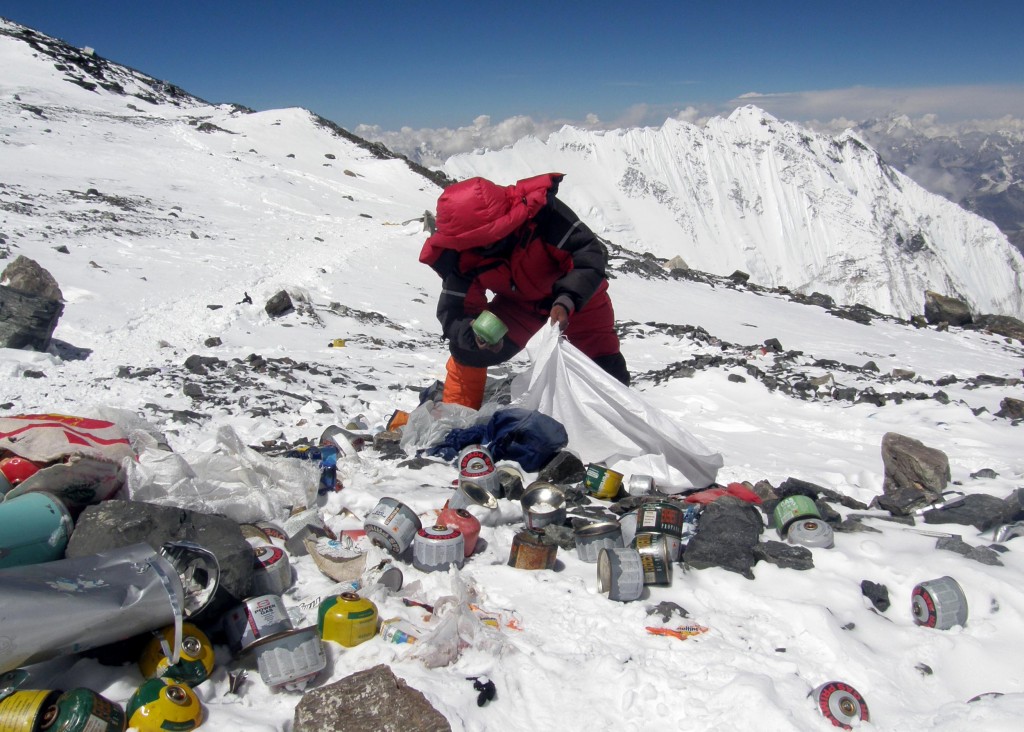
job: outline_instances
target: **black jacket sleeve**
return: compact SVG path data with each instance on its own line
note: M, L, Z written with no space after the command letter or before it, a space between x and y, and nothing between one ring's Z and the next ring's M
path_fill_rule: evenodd
M573 269L554 283L552 301L565 295L572 303L576 311L582 308L595 293L606 276L607 250L602 240L589 229L570 208L556 197L552 197L550 202L536 217L536 233L548 244L569 253L572 257Z

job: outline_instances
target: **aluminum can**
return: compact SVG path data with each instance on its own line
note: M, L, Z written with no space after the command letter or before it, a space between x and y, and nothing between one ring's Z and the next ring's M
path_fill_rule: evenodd
M522 529L513 538L508 565L521 569L532 570L553 569L555 565L557 552L557 545L546 541L542 532L532 529Z
M413 565L422 572L446 571L452 566L461 568L465 562L464 539L458 528L441 525L436 525L432 527L424 527L418 531L413 543Z
M564 522L567 514L565 493L557 486L551 483L543 481L535 481L526 490L521 499L524 521L527 527L531 529L540 529L548 525L558 525Z
M464 556L469 557L475 549L481 529L480 521L472 514L465 509L449 507L440 510L437 523L458 528L464 538Z
M622 486L623 474L599 464L592 463L587 466L584 481L584 487L591 496L604 500L611 500L617 496Z
M287 553L281 548L270 545L254 546L254 569L252 585L252 594L257 595L281 595L292 586L292 573Z
M468 480L460 480L451 498L447 501L446 506L451 508L462 509L476 505L492 510L497 508L497 498L489 492L482 486L474 481Z
M399 644L413 643L417 642L423 631L415 626L411 623L401 618L392 618L380 621L379 634L383 640L390 643Z
M649 475L634 474L630 476L626 486L627 493L631 496L642 496L651 494L654 491L655 485L653 477Z
M644 574L644 585L670 585L672 580L672 559L668 542L669 537L663 534L645 532L635 534L632 544L640 555Z
M786 538L789 543L810 547L830 548L834 547L834 535L833 530L829 524L820 518L803 518L792 522L787 529Z
M157 678L148 680L141 685L130 698L125 710L129 726L139 732L164 732L168 730L177 730L186 731L194 729L203 722L203 707L195 692L185 685L176 683L168 679Z
M180 660L172 665L164 650L172 647L175 629L171 627L165 628L147 643L140 657L138 665L143 676L147 678L163 677L190 686L194 686L206 680L212 672L215 656L212 644L206 634L192 623L183 623Z
M46 492L30 492L0 502L0 569L53 561L62 558L74 526L70 513L58 497Z
M574 535L578 559L588 563L596 563L601 549L608 548L620 548L624 546L621 529L618 523L613 521L591 523L575 530Z
M608 594L609 599L622 602L628 602L638 599L642 594L644 586L644 569L640 554L634 548L606 548L599 552L597 566L598 588L599 592Z
M965 626L968 618L968 607L966 598L961 587L952 577L946 576L920 583L912 590L912 614L917 625L940 629L948 629L957 625Z
M76 688L61 694L52 706L44 710L40 729L46 732L123 732L126 728L126 715L120 706L91 690L84 688Z
M459 473L459 482L470 481L478 485L493 497L499 496L501 490L499 478L493 458L489 450L479 443L465 447L459 454L456 463Z
M830 681L816 688L810 695L813 699L819 711L833 726L845 729L853 729L852 725L869 721L869 711L866 702L861 694L853 687L843 682L837 681Z
M60 695L60 691L46 690L17 690L0 699L0 732L36 732L40 730L44 716L53 707L56 700Z
M293 626L280 596L276 595L263 595L249 598L229 611L224 617L223 626L229 647L233 654L238 655L247 651L258 641L290 630Z
M318 610L317 628L322 639L335 642L346 647L353 647L373 638L377 632L378 610L374 603L352 592L346 592L325 598L321 603Z
M416 534L422 527L420 519L409 507L393 498L384 496L365 519L364 528L372 543L382 547L396 557L401 556L411 545Z
M327 661L323 644L316 626L292 630L256 644L253 651L261 678L270 688L280 688L291 691L300 691L326 667Z
M681 539L684 520L684 509L676 504L665 501L651 501L641 505L637 510L636 533L646 532L667 534Z
M806 496L794 494L780 500L773 511L773 517L774 523L780 537L785 538L790 525L795 521L802 518L821 518L817 507L812 499Z

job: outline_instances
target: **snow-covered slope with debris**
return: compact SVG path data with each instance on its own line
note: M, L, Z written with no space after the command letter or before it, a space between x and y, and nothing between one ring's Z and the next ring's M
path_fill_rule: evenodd
M23 254L53 273L67 302L48 352L0 349L0 414L119 412L126 426L148 425L188 462L215 454L220 431L231 428L246 445L279 452L363 414L371 432L382 429L395 409L415 410L421 390L443 376L447 354L434 315L440 281L416 259L425 235L418 218L441 190L398 160L382 159L299 109L252 113L178 96L147 101L110 89L68 82L56 59L0 32L0 266ZM834 549L811 549L814 566L802 572L759 561L751 579L720 569L675 568L672 586L649 587L638 602L615 603L598 591L595 567L559 548L556 570L530 572L506 566L521 514L518 504L502 498L499 512L485 516L481 547L460 571L425 573L404 562L403 596L374 593L381 614L431 626L403 598L430 604L467 592L486 610L516 615L520 630L477 628L476 640L448 665L427 668L414 648L373 639L351 649L327 643L328 666L312 686L323 686L383 662L424 695L457 732L495 730L755 729L776 731L832 729L806 695L833 678L852 684L868 700L872 730L1016 731L1024 714L1024 582L1024 537L1006 541L996 567L936 547L935 530L958 536L971 548L984 549L993 537L961 524L903 526L881 511L862 511L867 531L837 534ZM904 433L948 454L954 490L1005 498L1022 485L1019 424L996 414L1005 398L1024 399L1022 344L979 331L919 329L878 317L867 325L771 291L710 277L674 278L631 252L614 255L611 288L634 389L726 459L718 480L781 483L791 476L867 503L882 491L881 438L888 432ZM453 466L369 449L338 463L344 490L329 495L321 515L332 530L354 529L384 495L403 501L428 522L452 494ZM245 666L218 643L215 673L195 689L206 708L202 731L290 731L299 693L270 691L254 668L236 691L228 677ZM44 688L88 687L123 705L143 680L137 668L72 656L37 665L34 680ZM914 584L949 574L961 584L971 610L967 626L943 631L916 626L909 599ZM297 584L283 595L287 608L306 617L332 585L308 556L291 558ZM586 195L587 177L573 174L562 192L599 229L622 214ZM893 605L878 612L860 592L863 579L886 585ZM292 295L295 311L272 319L262 305L282 288ZM482 708L468 676L492 678L498 697ZM650 634L685 622L708 630L687 640ZM673 602L690 614L663 619L649 608ZM520 372L527 364L520 356L498 372ZM494 170L495 179L512 180L516 171ZM845 520L855 511L834 504Z
M877 154L853 136L827 137L779 120L750 105L699 127L671 119L656 128L593 132L567 127L545 139L527 138L506 149L456 156L445 162L444 170L456 179L479 175L507 183L548 169L568 174L564 197L598 232L618 244L666 258L680 256L693 268L725 275L738 269L750 274L753 282L768 286L784 286L801 293L822 292L845 304L859 303L904 318L922 312L924 291L930 289L965 300L977 311L1024 316L1024 260L994 225L925 190L881 161Z

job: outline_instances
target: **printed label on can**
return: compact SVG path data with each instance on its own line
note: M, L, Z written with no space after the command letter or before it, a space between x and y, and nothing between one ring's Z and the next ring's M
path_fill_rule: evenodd
M436 526L422 529L417 533L413 543L413 563L416 568L426 572L445 570L452 566L462 567L465 559L463 535L456 527Z
M665 533L677 537L682 537L683 511L679 506L664 502L653 502L644 504L639 508L637 513L636 532L646 532Z

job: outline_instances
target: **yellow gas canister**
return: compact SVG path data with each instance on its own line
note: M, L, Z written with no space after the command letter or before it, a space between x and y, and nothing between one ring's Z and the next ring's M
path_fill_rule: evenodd
M320 604L318 612L318 629L322 639L335 642L347 647L353 647L374 637L377 631L378 612L374 603L352 592L346 592L325 598Z
M149 679L141 685L131 697L126 707L129 726L141 732L163 732L167 730L188 731L199 727L203 720L203 707L195 692L187 686L163 678Z
M160 630L160 636L154 636L145 647L138 663L143 676L150 678L163 677L192 687L208 679L214 666L214 652L212 644L204 632L191 623L185 622L182 626L182 636L180 660L172 666L168 657L164 654L163 645L172 646L174 638L174 627L170 626Z

